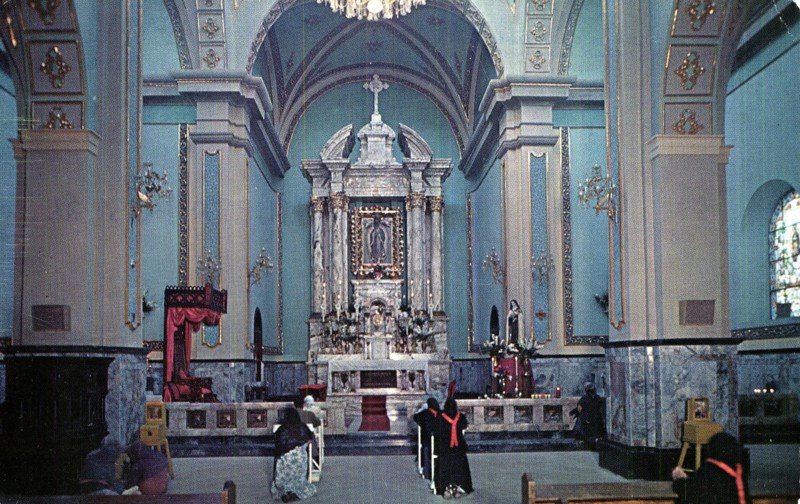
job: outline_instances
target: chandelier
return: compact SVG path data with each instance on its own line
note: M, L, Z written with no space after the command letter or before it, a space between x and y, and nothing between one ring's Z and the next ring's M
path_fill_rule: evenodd
M410 13L412 7L422 6L426 4L426 0L317 0L318 4L323 3L328 4L335 13L343 13L347 18L351 18L355 17L360 20L365 18L372 21L383 19L389 19Z
M581 205L589 207L594 199L594 208L598 214L602 211L606 211L611 220L616 221L617 213L617 209L615 200L617 187L610 175L603 176L599 165L595 164L592 169L592 176L586 179L583 183L579 184L578 198Z

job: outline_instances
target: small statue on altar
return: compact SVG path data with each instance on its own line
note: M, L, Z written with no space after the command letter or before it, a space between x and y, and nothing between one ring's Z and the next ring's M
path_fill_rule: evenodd
M522 324L522 318L523 316L521 312L520 307L516 299L512 299L510 303L509 311L507 315L506 334L506 346L508 347L513 344L514 346L518 345L519 341L520 328Z

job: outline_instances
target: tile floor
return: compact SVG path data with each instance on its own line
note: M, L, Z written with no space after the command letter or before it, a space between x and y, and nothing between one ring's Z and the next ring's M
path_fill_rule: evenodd
M520 475L528 470L539 483L564 483L621 482L625 479L599 467L596 453L584 451L571 452L543 452L470 454L469 459L476 491L458 502L487 504L504 503L516 503L520 501ZM431 494L425 482L417 476L414 458L410 456L346 456L326 458L322 481L318 485L318 493L307 503L358 503L383 504L443 502L441 498ZM170 493L212 492L220 489L227 478L237 483L237 503L250 504L271 502L269 491L272 468L272 457L222 457L218 458L186 458L174 460L176 477L170 486ZM798 476L800 472L800 445L754 445L749 447L751 451L751 488L761 490L798 491Z

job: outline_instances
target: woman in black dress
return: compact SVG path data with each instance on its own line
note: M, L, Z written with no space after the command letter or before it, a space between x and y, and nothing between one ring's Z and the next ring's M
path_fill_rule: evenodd
M438 417L435 428L435 443L434 452L438 457L435 467L435 479L436 493L447 499L453 497L457 498L474 491L467 455L467 445L462 432L468 425L466 418L459 413L455 399L449 398L445 403L444 410Z

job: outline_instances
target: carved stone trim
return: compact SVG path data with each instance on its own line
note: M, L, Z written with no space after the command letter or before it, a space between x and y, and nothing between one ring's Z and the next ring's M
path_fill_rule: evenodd
M326 197L312 197L310 202L310 206L312 213L323 213L325 208L326 201Z
M180 65L181 69L192 69L191 53L189 49L186 37L181 20L179 10L175 4L175 0L164 0L164 4L168 13L178 51Z
M425 204L425 192L414 191L416 192L410 192L406 199L406 209L410 212L414 208L424 208Z
M283 217L282 193L278 192L276 195L277 218L276 237L277 242L276 249L277 289L277 310L276 333L277 347L281 355L284 351L284 324L283 309L284 305L283 290L283 279L282 275L283 265L283 249L282 245L283 231L282 227Z
M480 351L475 346L475 323L474 288L474 273L473 269L474 265L474 241L473 226L474 216L473 214L472 193L468 193L466 203L467 231L467 259L468 303L467 310L468 320L467 351L470 352Z
M179 243L178 283L181 287L188 285L188 263L189 265L188 251L188 145L189 136L188 129L188 124L180 124L179 129L179 235L178 245Z
M795 337L800 336L800 323L788 324L769 326L738 329L731 330L731 335L733 338L750 339L771 339Z
M571 54L575 31L577 25L579 14L583 6L584 0L574 0L571 7L568 18L562 44L558 67L558 73L561 75L566 75L569 69Z

